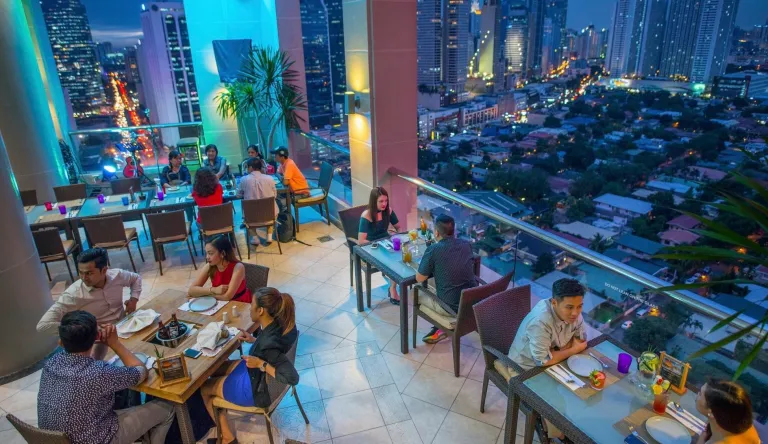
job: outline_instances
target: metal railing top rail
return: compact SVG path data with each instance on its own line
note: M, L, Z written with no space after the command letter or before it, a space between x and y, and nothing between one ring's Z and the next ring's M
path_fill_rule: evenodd
M500 223L508 225L543 241L554 245L575 257L611 271L648 288L652 290L670 286L670 283L641 271L589 249L543 230L537 227L502 213L481 203L474 201L454 192L419 178L415 178L393 168L389 172L431 193L447 199L466 207ZM689 291L678 291L662 292L675 300L694 310L722 320L737 312ZM757 321L743 314L729 323L738 328L748 328ZM765 331L755 326L751 331L752 336L762 337Z
M337 151L347 155L351 155L349 149L323 138L303 131L296 129L292 131L294 131L301 135L310 140L324 145Z
M118 127L94 129L80 130L70 131L69 135L91 134L108 133L118 133L126 131L139 130L146 130L181 127L202 127L202 122L181 122L177 123L173 123L146 125L123 127Z

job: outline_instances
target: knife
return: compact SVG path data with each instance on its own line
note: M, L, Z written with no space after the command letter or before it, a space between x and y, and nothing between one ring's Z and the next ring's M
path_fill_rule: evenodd
M560 382L564 385L568 386L568 385L572 383L567 382L567 378L566 378L559 373L554 370L554 366L547 369L547 373L554 378Z
M554 366L557 367L560 371L569 376L569 379L573 379L578 386L582 388L585 384L578 376L574 374L563 366L564 365L558 364Z
M558 375L562 378L564 378L564 382L566 385L571 384L575 385L578 388L582 388L583 384L579 379L570 375L563 369L559 365L555 365L550 367L554 373ZM567 382L571 380L574 382Z

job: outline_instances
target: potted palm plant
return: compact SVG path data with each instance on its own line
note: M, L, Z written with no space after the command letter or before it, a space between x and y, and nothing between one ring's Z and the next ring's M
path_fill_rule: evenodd
M217 103L217 111L222 119L236 118L239 124L238 128L247 145L257 142L265 158L281 134L286 136L289 130L299 128L304 119L299 112L307 109L306 98L303 91L295 84L299 73L292 68L294 63L284 51L267 47L252 47L243 64L240 77L237 81L225 85L224 89L215 99ZM250 140L246 123L253 118L257 141Z

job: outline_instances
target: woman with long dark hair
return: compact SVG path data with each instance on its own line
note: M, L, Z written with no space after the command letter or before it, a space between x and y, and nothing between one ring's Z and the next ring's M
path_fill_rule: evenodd
M209 414L214 417L213 400L217 397L234 404L247 407L268 407L272 401L267 387L266 376L268 375L283 384L295 385L299 383L299 376L293 364L286 355L296 341L298 336L295 321L295 304L291 296L271 287L265 287L256 292L251 303L250 310L251 319L259 326L254 336L242 329L238 335L238 339L252 344L248 353L239 360L230 361L221 367L224 371L224 376L210 378L201 389L201 394ZM226 413L222 411L219 421L221 428L222 443L229 444L237 442L227 421ZM209 439L208 443L215 443L216 439Z
M388 236L391 226L395 232L399 230L399 221L396 214L391 210L387 190L381 187L372 188L369 198L368 208L362 214L360 220L358 239L359 244L363 244L384 238ZM396 305L400 302L395 283L390 280L389 295L389 299L392 304Z
M707 416L709 422L706 429L699 437L697 444L760 444L760 439L755 428L751 401L747 392L737 383L730 381L713 379L702 386L696 400L696 409L701 413Z
M163 190L172 186L181 186L189 184L191 181L191 175L189 170L182 162L183 160L180 151L173 150L168 155L169 164L164 167L160 175L160 180Z
M261 155L259 150L258 145L252 144L247 147L247 158L242 161L240 165L241 176L245 176L248 174L247 163L249 159L256 158L262 160L262 167L260 171L265 174L266 170L266 163Z
M232 245L226 235L219 235L209 239L205 245L206 259L206 265L201 268L195 281L188 291L189 297L193 298L205 296L212 296L219 300L227 301L231 300L243 302L251 302L252 298L251 292L247 287L245 277L245 268L236 258ZM210 285L205 285L210 279Z
M211 168L218 179L227 179L226 175L228 175L227 161L224 157L220 156L217 146L213 144L210 144L205 147L206 156L203 160L203 166Z
M199 207L218 205L223 204L223 189L216 176L210 168L204 167L197 170L195 177L195 181L192 194L195 204ZM200 222L199 213L197 219L198 225Z

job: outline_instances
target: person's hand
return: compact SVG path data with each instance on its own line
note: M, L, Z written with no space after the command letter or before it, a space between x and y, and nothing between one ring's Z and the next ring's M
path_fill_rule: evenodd
M247 368L261 368L261 367L264 362L263 360L257 357L252 356L248 355L243 355L242 358L246 363Z
M115 326L111 324L106 324L101 326L99 338L101 342L106 343L110 348L114 348L115 345L119 344L119 338L117 334L117 330Z
M221 295L226 293L228 289L228 285L220 285L222 286L215 287L211 286L211 292L215 295Z
M254 343L256 339L255 337L246 331L242 329L238 329L239 331L238 336L237 334L236 339L246 342L250 343Z
M127 314L129 314L135 312L137 308L137 301L139 301L135 298L131 297L129 300L125 302L125 310Z

